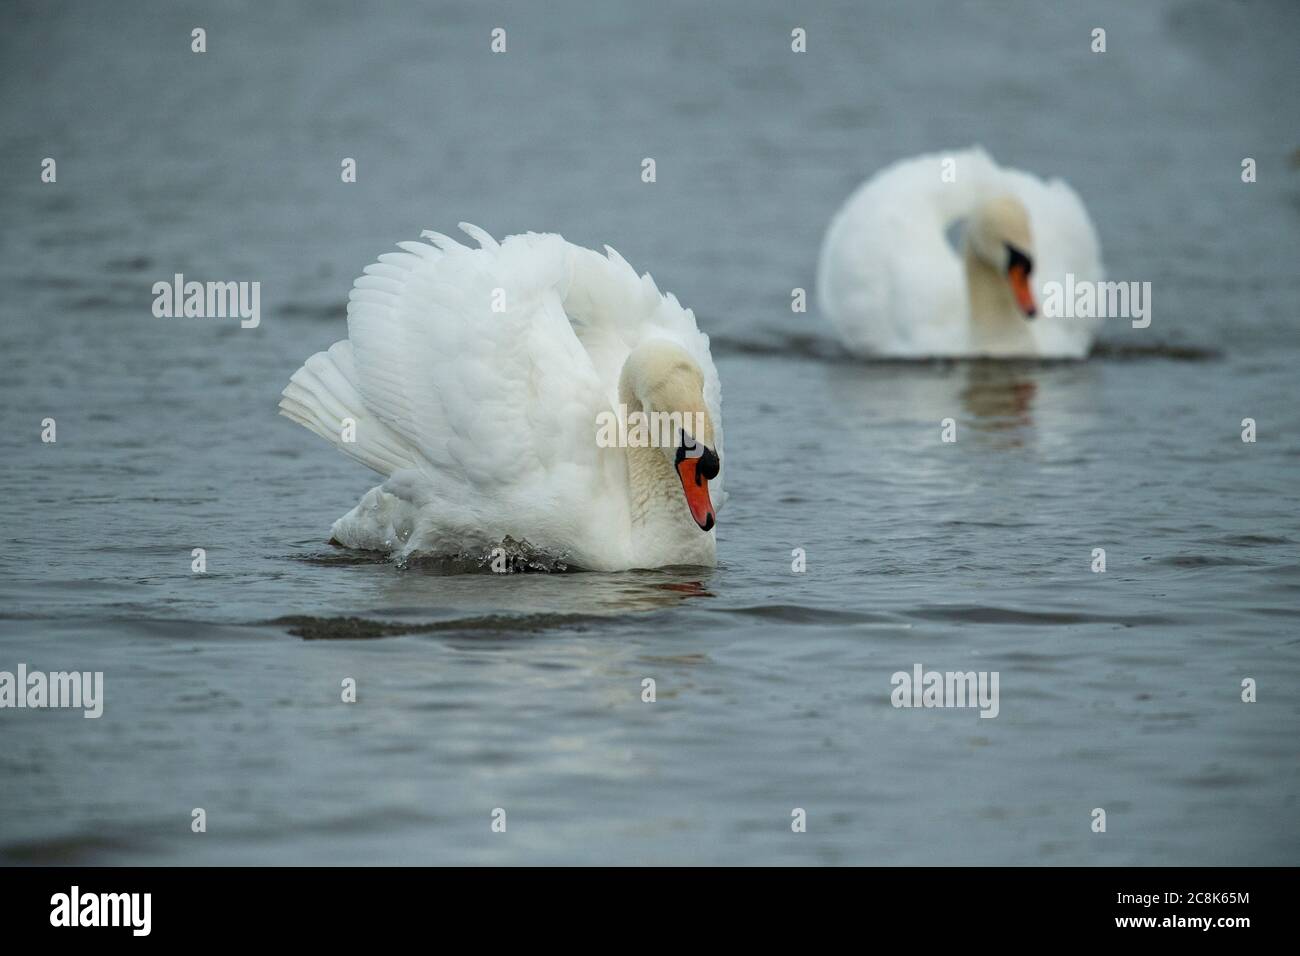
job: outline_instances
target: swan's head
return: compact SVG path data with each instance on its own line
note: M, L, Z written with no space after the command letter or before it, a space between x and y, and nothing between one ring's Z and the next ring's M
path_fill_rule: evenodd
M1027 319L1032 319L1037 312L1032 288L1031 277L1035 255L1028 212L1019 200L1011 196L1000 196L982 204L970 219L966 238L976 255L1006 279L1017 306Z
M713 424L704 399L704 376L697 363L682 347L665 340L651 340L637 347L625 362L620 381L620 398L633 411L639 410L650 417L650 433L657 438L658 449L668 458L680 482L686 505L696 524L706 533L715 526L716 512L709 495L708 482L719 475L720 459L714 440Z

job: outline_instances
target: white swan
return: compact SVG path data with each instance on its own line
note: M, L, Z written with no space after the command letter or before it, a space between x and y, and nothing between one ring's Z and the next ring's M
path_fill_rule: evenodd
M695 316L607 247L605 257L555 235L528 233L498 242L477 227L460 224L479 249L427 231L428 242L404 242L363 271L348 297L348 338L309 358L284 390L279 411L387 478L333 525L333 538L349 547L409 554L486 556L509 536L576 567L597 570L716 564L714 516L723 503L721 392L707 337L696 328ZM670 415L671 439L655 442L634 413ZM597 439L615 438L626 427L632 448Z
M928 155L901 161L879 172L857 190L835 216L823 241L818 268L818 298L847 348L856 354L896 357L963 356L1083 358L1087 355L1100 320L1035 315L1046 282L1064 282L1068 272L1078 281L1101 281L1104 277L1095 230L1082 202L1067 184L1058 179L1045 182L1026 172L999 167L980 147L954 153ZM948 240L949 229L964 221L960 258Z

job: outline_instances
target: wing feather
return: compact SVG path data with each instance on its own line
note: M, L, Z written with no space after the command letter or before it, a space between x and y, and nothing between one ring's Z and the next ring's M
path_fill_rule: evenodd
M531 512L540 525L594 502L626 499L604 493L610 482L624 482L621 457L604 454L595 441L597 414L615 407L619 374L629 352L648 337L668 337L685 347L704 371L706 399L721 449L720 383L707 344L691 313L608 247L605 256L570 244L557 235L529 233L497 241L482 229L463 222L459 228L479 245L473 249L444 234L426 229L420 242L403 242L363 270L348 298L348 340L309 361L286 389L282 411L327 439L336 420L351 412L376 432L364 455L344 450L387 475L406 468L423 474L429 495L454 503L465 515L463 525L491 532L494 514ZM320 365L328 365L329 388L322 379ZM715 504L723 501L719 475Z

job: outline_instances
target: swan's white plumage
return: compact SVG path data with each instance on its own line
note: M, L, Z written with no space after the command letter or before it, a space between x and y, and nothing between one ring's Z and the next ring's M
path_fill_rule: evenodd
M432 242L404 242L364 270L348 298L348 338L306 360L284 391L280 411L387 478L334 526L334 537L350 546L410 553L452 554L488 550L509 536L583 567L608 570L672 562L674 541L638 542L630 529L625 450L597 447L597 414L617 410L619 374L629 353L647 339L668 339L685 349L704 375L704 399L713 424L715 449L721 455L720 385L706 336L698 331L693 314L636 272L610 248L605 257L551 234L523 234L498 242L476 226L460 225L480 246L474 249L440 233L423 233ZM710 485L716 508L725 500L721 473ZM340 440L346 418L355 420L355 443ZM683 564L703 553L697 540L682 551ZM713 533L698 532L711 556Z
M1044 181L1028 173L998 166L982 148L932 154L900 161L882 170L861 186L836 214L823 241L818 268L818 299L847 347L858 354L903 357L974 355L969 326L969 307L963 263L946 238L950 225L971 215L982 202L1004 193L1016 196L1028 211L1036 249L1033 283L1040 304L1046 282L1064 282L1065 273L1072 272L1077 280L1101 281L1104 277L1095 229L1078 195L1060 179ZM1029 325L1039 356L1079 358L1088 354L1100 320L1040 316ZM944 182L940 175L946 159L955 159L956 182Z

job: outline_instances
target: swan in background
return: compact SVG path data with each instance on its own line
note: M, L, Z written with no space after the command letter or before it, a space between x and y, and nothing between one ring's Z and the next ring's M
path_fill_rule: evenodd
M1059 178L1045 182L1030 174L999 166L979 147L959 152L927 155L897 162L876 174L856 191L834 217L823 242L818 267L818 298L847 348L858 355L914 358L963 356L1085 358L1101 320L1037 315L1045 283L1064 283L1068 272L1079 282L1104 279L1095 229L1078 195ZM949 241L949 230L961 224L960 256Z
M404 242L364 270L348 297L348 338L309 358L284 389L279 411L386 478L333 526L333 539L344 546L398 554L487 555L510 537L573 566L597 571L716 563L714 520L723 502L720 382L705 337L691 313L607 247L604 256L552 234L523 234L497 242L483 230L461 223L478 249L437 233L422 233L432 242ZM598 441L600 423L615 420L636 436L634 412L680 414L671 442Z

